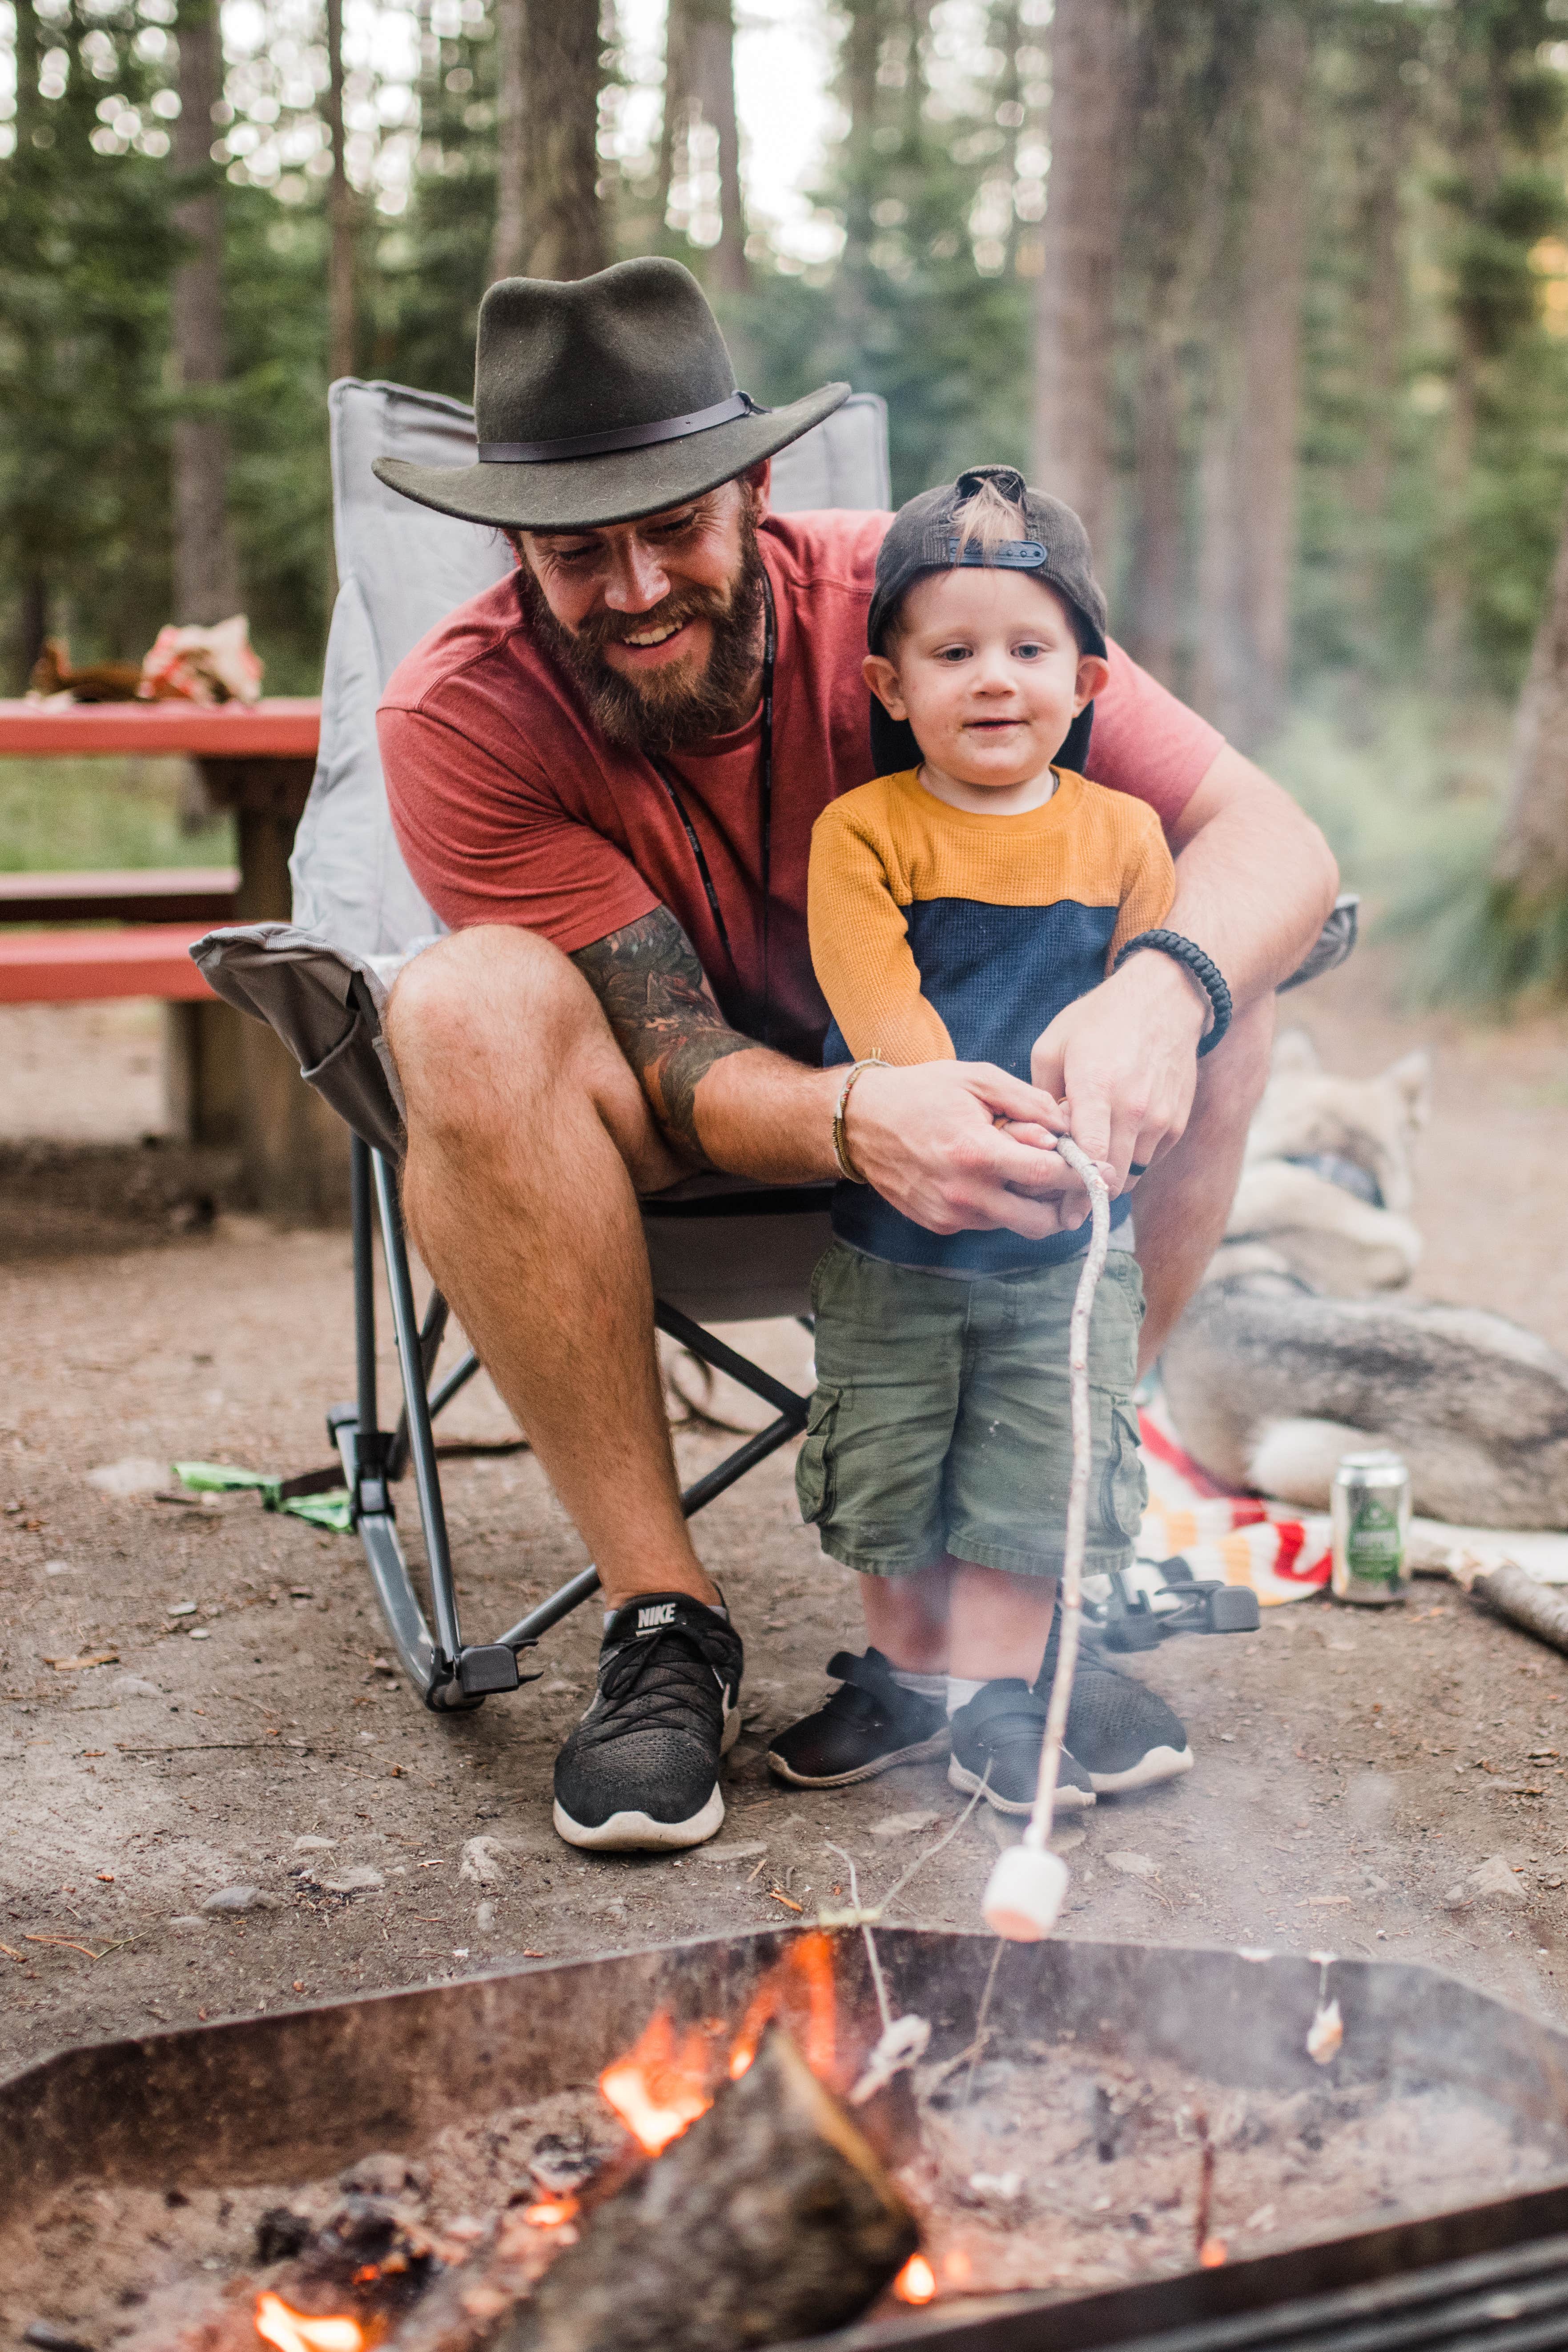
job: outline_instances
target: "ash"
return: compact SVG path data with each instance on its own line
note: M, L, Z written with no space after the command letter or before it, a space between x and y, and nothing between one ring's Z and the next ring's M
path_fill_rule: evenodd
M521 2219L529 2206L569 2194L633 2143L591 2084L450 2126L412 2156L376 2151L326 2179L227 2187L136 2186L84 2179L61 2190L24 2235L0 2229L0 2341L20 2340L27 2326L42 2317L99 2352L226 2352L259 2344L248 2319L258 2290L285 2283L300 2246L351 2208L383 2208L446 2268L470 2264L484 2271L487 2291L521 2295L570 2236L563 2229L539 2230ZM425 2345L417 2304L396 2332L398 2347ZM467 2331L451 2323L441 2333L442 2352L456 2352Z
M1067 2043L1029 2042L1017 2056L982 2062L969 2085L966 2068L926 2067L917 2078L921 2146L897 2176L919 2219L942 2296L1033 2288L1088 2291L1192 2268L1206 2239L1211 2262L1352 2231L1404 2216L1499 2198L1557 2173L1568 2157L1562 2135L1542 2124L1538 2134L1446 2086L1337 2085L1331 2079L1289 2095L1223 2086L1157 2060L1125 2063Z
M899 2171L943 2297L1026 2288L1085 2291L1194 2265L1200 2230L1230 2257L1510 2192L1560 2170L1568 2160L1563 2137L1543 2125L1535 2137L1494 2111L1437 2084L1399 2092L1325 2083L1291 2095L1229 2088L1157 2060L1133 2063L1067 2042L1029 2042L976 2067L927 2066L917 2074L920 2149ZM288 2285L300 2244L353 2213L376 2208L432 2258L432 2284L382 2339L397 2352L473 2352L574 2233L530 2224L528 2209L570 2197L604 2167L626 2160L633 2144L592 2084L451 2126L413 2152L368 2154L333 2179L224 2187L75 2182L20 2234L0 2230L0 2337L16 2338L41 2318L99 2352L256 2352L250 2315L261 2287ZM1208 2215L1198 2213L1205 2169L1212 2176Z

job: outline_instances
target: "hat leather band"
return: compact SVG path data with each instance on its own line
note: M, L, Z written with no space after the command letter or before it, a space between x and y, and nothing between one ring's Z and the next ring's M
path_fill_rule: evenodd
M614 428L598 433L539 441L479 443L478 457L481 464L539 464L617 453L688 437L744 416L769 414L742 390L700 411L644 424Z

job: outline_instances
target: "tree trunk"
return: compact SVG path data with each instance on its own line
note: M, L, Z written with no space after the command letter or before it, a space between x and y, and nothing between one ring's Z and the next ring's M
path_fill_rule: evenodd
M598 191L598 98L604 77L599 0L523 0L525 15L522 74L527 130L524 171L525 272L532 277L574 280L605 268L610 257Z
M733 295L749 291L750 273L745 250L746 234L740 167L739 134L734 86L734 22L731 0L684 0L691 26L693 87L704 117L717 131L721 233L713 256L713 282L718 289Z
M1136 405L1134 497L1128 644L1136 660L1163 684L1174 684L1181 620L1184 499L1182 453L1183 388L1178 362L1176 323L1167 311L1145 321Z
M1124 636L1136 658L1166 684L1174 685L1184 652L1186 484L1185 437L1187 391L1182 358L1199 284L1215 284L1230 182L1234 81L1249 43L1234 0L1169 0L1163 7L1142 14L1131 82L1137 100L1128 142L1133 157L1122 243L1127 267L1135 276L1134 299L1122 302L1135 338L1134 478ZM1215 321L1205 320L1205 339L1213 340Z
M661 227L666 226L680 153L688 125L691 79L688 37L689 20L683 0L669 0L667 16L664 87L658 174L657 214Z
M174 167L182 189L173 219L187 245L172 288L171 320L174 374L184 402L173 427L174 583L174 619L182 624L216 622L235 611L239 602L237 562L226 513L227 428L213 406L225 380L222 192L210 156L214 110L223 93L223 67L217 0L186 0L176 19L180 107L174 145Z
M1243 749L1256 750L1281 722L1289 689L1291 580L1295 541L1296 449L1300 407L1300 326L1309 158L1305 120L1310 48L1305 23L1293 8L1279 6L1262 22L1257 51L1234 334L1218 362L1202 466L1203 549L1200 560L1200 700L1216 724Z
M38 153L32 142L39 114L38 74L46 42L33 0L17 0L16 14L16 161L12 166L20 190L36 179ZM15 646L20 684L26 687L49 631L49 581L42 563L42 551L24 516L16 539L16 558L21 573ZM18 274L33 274L41 268L37 242L45 207L35 198L24 210L26 252L11 256ZM38 349L39 327L28 318L33 306L27 305L15 330L29 354L28 374L43 381L43 360Z
M1513 885L1527 898L1544 898L1568 889L1568 511L1567 508L1545 611L1538 630L1515 720L1510 794L1495 870L1499 880Z
M356 373L355 292L355 198L347 175L343 110L342 0L325 0L329 75L327 115L331 168L328 197L329 230L328 301L329 314L329 377L333 381Z
M1247 734L1258 743L1281 721L1289 691L1291 585L1296 538L1296 456L1300 400L1301 314L1308 188L1308 149L1305 119L1310 47L1305 22L1292 10L1274 10L1258 42L1260 81L1257 137L1259 169L1246 247L1241 311L1241 406L1238 425L1241 593L1250 624L1252 661Z
M712 252L711 280L720 291L741 294L750 289L734 84L734 26L732 0L670 0L667 26L664 109L658 165L658 215L661 222L668 217L672 188L683 156L689 169L689 135L699 121L711 128L717 138L720 235Z
M1035 325L1034 470L1036 481L1077 509L1101 565L1107 561L1110 499L1110 408L1116 283L1124 189L1130 34L1128 0L1058 0L1051 32L1050 169Z
M489 263L490 282L521 273L526 249L525 194L527 124L524 61L527 25L527 0L495 0L498 103L497 148L497 203Z
M1369 642L1380 625L1386 567L1383 541L1394 471L1394 425L1405 323L1405 268L1403 187L1412 146L1413 111L1406 85L1393 73L1369 128L1360 226L1368 259L1358 339L1366 385L1360 455L1354 470L1352 495L1359 539L1352 591Z

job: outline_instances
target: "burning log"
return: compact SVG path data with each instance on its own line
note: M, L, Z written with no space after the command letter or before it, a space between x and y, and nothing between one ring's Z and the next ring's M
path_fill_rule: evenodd
M894 2278L918 2243L914 2219L871 2147L840 2102L815 2077L786 2034L774 2025L764 2035L754 2061L627 2190L597 2210L577 2245L563 2252L497 2343L497 2352L717 2352L821 2333L853 2319Z

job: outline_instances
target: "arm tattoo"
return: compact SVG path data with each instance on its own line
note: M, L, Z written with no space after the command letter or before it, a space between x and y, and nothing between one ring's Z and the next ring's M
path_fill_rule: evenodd
M637 1076L660 1122L672 1138L704 1158L697 1129L695 1098L701 1079L716 1062L733 1053L755 1049L755 1041L732 1030L719 1009L689 939L673 916L661 907L571 956L597 995L620 1049Z

